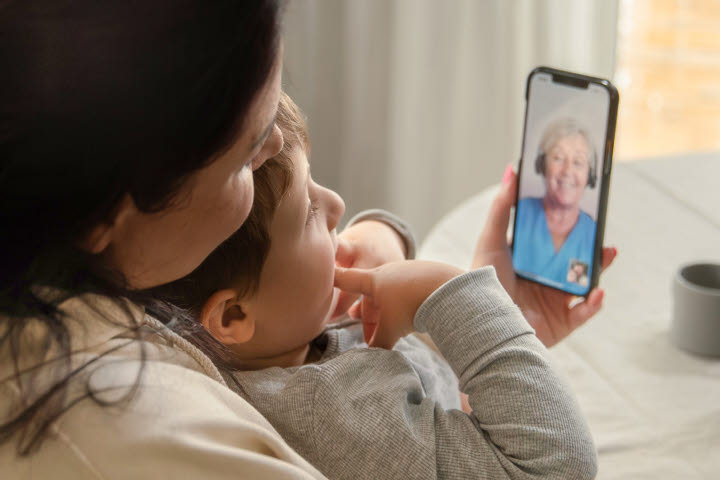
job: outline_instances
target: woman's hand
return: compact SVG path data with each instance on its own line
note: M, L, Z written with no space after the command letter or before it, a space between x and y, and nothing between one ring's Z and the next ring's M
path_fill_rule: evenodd
M369 346L391 349L398 339L414 331L414 318L417 311L425 300L442 285L456 276L464 273L461 269L441 263L424 261L410 260L401 262L390 263L370 270L336 268L335 277L335 286L348 293L361 294L363 298L360 306L365 339Z
M536 335L547 347L551 347L566 337L600 310L605 292L600 288L593 289L585 301L570 306L576 296L520 278L515 275L506 236L509 222L511 208L515 203L517 184L517 176L509 165L503 180L503 184L491 207L487 221L478 241L471 268L493 265L502 284L513 299L520 307L529 323L536 331ZM616 248L603 248L601 266L602 271L612 263L617 253Z
M346 229L338 235L338 247L336 255L336 265L345 268L359 268L370 269L389 263L405 260L406 256L404 241L394 229L381 221L369 220L364 220ZM343 315L360 296L356 293L343 292L339 295L336 308L332 317ZM351 315L356 316L358 312L352 310Z

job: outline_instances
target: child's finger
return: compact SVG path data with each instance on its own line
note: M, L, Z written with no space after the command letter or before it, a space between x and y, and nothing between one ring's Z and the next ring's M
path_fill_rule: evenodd
M344 291L354 293L358 293L366 295L372 295L374 288L375 278L373 273L368 270L349 268L335 267L334 286Z
M347 312L349 313L349 309L355 302L358 298L359 294L340 291L338 295L338 299L336 305L336 307L331 317L336 317L341 315Z
M362 322L363 336L366 343L370 346L378 324Z
M359 306L361 313L364 340L369 346L374 338L377 328L379 320L379 310L369 297L364 297Z
M335 257L336 265L342 267L348 268L353 266L356 256L356 250L353 245L349 242L338 237L338 246Z
M368 343L370 347L381 348L391 350L397 340L397 336L381 321L380 323L375 324L374 334Z
M351 318L356 319L361 318L361 303L359 302L354 304L348 309L348 314Z

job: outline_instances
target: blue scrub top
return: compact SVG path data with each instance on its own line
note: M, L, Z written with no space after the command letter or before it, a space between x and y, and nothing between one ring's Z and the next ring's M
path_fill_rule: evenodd
M593 251L596 229L595 221L588 215L581 211L577 222L559 251L555 251L542 203L543 198L524 198L519 201L517 206L513 250L513 264L516 271L522 275L539 280L548 285L579 295L587 294L592 274ZM573 261L579 261L588 265L587 277L588 285L583 286L573 282L569 282L567 278L569 269Z

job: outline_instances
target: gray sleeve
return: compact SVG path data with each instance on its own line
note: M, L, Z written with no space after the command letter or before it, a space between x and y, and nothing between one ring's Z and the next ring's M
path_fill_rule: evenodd
M397 352L372 349L354 351L319 374L314 407L315 443L319 453L311 462L330 478L389 478L568 479L593 478L596 472L596 452L585 422L568 390L554 373L546 357L546 352L521 314L500 285L492 268L485 268L456 278L431 295L418 312L415 322L418 329L429 332L459 378L461 389L469 395L473 413L469 415L457 410L445 410L424 395L421 383L404 356Z
M595 448L588 427L570 390L552 369L545 349L499 282L493 268L487 267L456 278L431 295L416 313L415 326L418 331L427 331L458 376L461 390L468 394L473 411L470 418L483 436L469 436L476 445L467 449L459 448L457 431L453 432L451 416L444 418L449 428L439 430L436 418L437 465L441 466L478 465L476 454L483 450L511 478L594 478L597 470ZM453 476L462 476L457 470Z
M358 213L347 222L344 228L346 229L355 224L365 220L375 220L385 223L394 229L403 240L406 250L406 259L414 259L416 254L416 241L413 233L409 225L397 216L387 211L380 209L369 209Z
M415 335L411 334L400 339L392 349L403 354L419 378L426 396L428 397L445 410L454 409L461 409L460 391L457 377L445 360Z
M501 287L492 267L468 273L447 283L427 299L415 316L416 329L429 332L459 379L461 389L469 395L473 412L469 415L457 410L445 410L425 394L420 378L401 352L378 349L353 349L317 365L243 373L246 398L268 419L288 443L329 478L497 479L576 479L593 478L596 471L596 454L588 429L570 393L551 369L546 352L519 311Z

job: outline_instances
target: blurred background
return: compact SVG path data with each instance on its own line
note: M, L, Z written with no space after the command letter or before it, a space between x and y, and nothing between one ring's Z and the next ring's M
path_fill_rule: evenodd
M621 92L614 160L618 162L679 153L720 150L720 0L399 0L296 0L290 3L286 18L284 85L308 117L312 139L312 166L314 179L342 194L348 207L346 218L360 210L377 207L388 209L410 222L420 241L441 217L459 203L500 180L505 166L518 161L521 143L526 76L536 65L545 65L611 79Z

